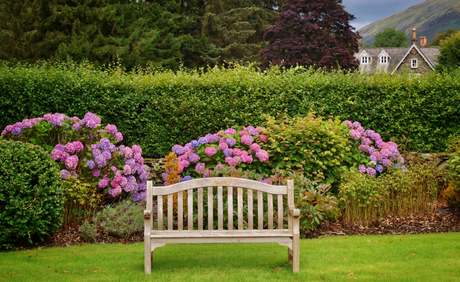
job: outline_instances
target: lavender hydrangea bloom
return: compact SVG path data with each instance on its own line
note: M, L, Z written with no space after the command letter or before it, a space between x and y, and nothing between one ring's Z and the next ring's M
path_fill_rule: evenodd
M56 144L55 146L55 150L56 149L62 152L65 152L65 149L64 145L60 144Z
M96 169L93 169L92 171L92 175L95 177L99 177L100 175L100 170Z
M201 145L206 144L209 142L205 139L207 138L201 137L200 137L198 141L198 143Z
M205 168L205 164L203 163L199 163L195 166L195 170L199 172L202 172Z
M113 155L109 152L111 151L104 151L103 150L102 155L106 160L111 160L112 156Z
M64 148L66 152L70 153L71 154L75 153L75 148L73 142L70 142L66 144Z
M11 132L13 135L18 135L22 133L22 128L17 126L13 128Z
M113 135L117 133L118 131L117 132L117 127L114 125L108 124L105 128L107 132Z
M185 175L187 176L184 176L184 181L188 181L192 179L193 178L189 175Z
M71 126L77 131L81 131L82 129L82 127L80 123L76 123Z
M230 138L227 138L226 143L229 147L231 147L235 145L236 143L236 139L232 137L228 137Z
M194 140L193 141L192 139L191 144L193 148L197 148L199 144L198 141Z
M234 135L236 132L236 130L232 128L229 128L222 133L225 135Z
M94 161L92 160L88 160L87 163L88 168L93 169L94 169L96 165Z
M117 139L115 140L122 141L123 140L123 136L121 132L118 132L113 136Z
M214 147L207 147L205 150L205 154L210 157L216 154L217 153L217 149Z
M60 174L62 179L68 179L70 175L70 172L68 170L62 169L64 170L61 170Z
M32 121L28 119L24 119L22 122L22 128L32 128L33 126Z
M124 153L126 158L131 158L133 157L133 153L131 149L132 148L127 147L126 146L123 150Z
M108 186L109 184L109 177L108 179L107 175L104 175L103 179L101 179L98 183L98 188L102 189Z
M125 164L123 169L123 173L124 175L128 175L132 174L131 166L130 166L126 164Z
M61 153L63 153L59 150L55 149L53 149L51 153L51 157L56 161L60 159L61 157Z
M115 145L111 143L109 146L109 147L108 151L112 153L114 153L116 150L116 146Z
M61 162L65 162L68 157L70 156L69 154L65 152L61 152L60 159Z
M142 165L144 161L143 156L142 158L141 154L134 154L134 159L136 162L137 163Z
M367 170L367 169L364 165L360 165L359 168L358 167L360 173L362 174L366 172Z
M233 154L233 150L231 149L225 149L223 152L226 157L231 157Z
M191 163L195 163L199 161L200 160L200 156L198 154L194 153L193 153L189 156L189 160Z
M141 147L137 145L133 145L132 148L133 153L136 154L142 154L142 149Z
M366 170L368 174L372 176L373 177L375 177L376 171L374 168L367 168L367 170Z
M79 141L74 141L73 144L74 147L76 152L81 152L84 148L83 144Z
M106 166L107 162L106 164L106 159L101 155L97 155L96 157L95 155L95 159L94 157L96 163L99 168L101 168L105 166Z
M377 172L378 171L380 173L382 173L384 169L383 166L379 165L378 164L375 168Z
M391 160L387 159L383 159L382 162L383 166L388 167L389 165L390 167L392 163Z
M134 167L136 163L134 159L130 158L126 159L125 158L125 163L132 167Z
M180 145L174 145L172 149L176 154L178 156L185 154L187 151L187 149Z

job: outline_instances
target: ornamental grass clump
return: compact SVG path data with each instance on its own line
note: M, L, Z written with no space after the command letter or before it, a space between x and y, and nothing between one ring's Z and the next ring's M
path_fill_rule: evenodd
M241 170L257 170L266 171L266 164L269 159L269 155L267 151L261 148L261 144L268 142L267 136L263 134L266 128L249 126L236 129L232 128L213 134L208 134L190 142L184 146L176 145L172 146L172 151L177 155L178 163L178 169L177 173L185 176L180 177L180 181L185 181L197 178L215 176L223 176L223 172L229 168L237 174ZM167 179L168 171L163 178ZM164 185L170 184L167 180Z
M86 217L97 209L103 201L112 201L117 198L130 194L137 203L145 200L146 183L148 174L143 164L142 149L136 145L129 147L123 145L117 146L115 144L123 140L123 136L114 125L101 126L101 118L89 111L82 119L74 116L70 118L63 114L58 113L52 114L46 114L42 117L31 119L27 119L5 127L1 134L1 139L13 140L31 143L44 147L61 168L60 175L63 180L66 201L65 205L66 209L65 223L82 220L80 217L83 213Z

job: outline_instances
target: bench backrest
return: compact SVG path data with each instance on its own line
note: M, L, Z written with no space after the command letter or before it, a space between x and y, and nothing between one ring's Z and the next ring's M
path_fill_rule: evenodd
M288 180L287 185L272 185L248 179L225 177L215 177L190 180L168 186L153 187L152 182L148 180L147 187L147 210L153 211L156 204L157 230L163 230L163 217L165 204L167 207L167 230L202 229L207 222L207 230L232 230L235 226L238 230L249 229L254 229L256 222L258 230L274 228L274 217L276 217L275 223L277 229L285 229L283 220L288 208L294 206L294 189L292 180ZM234 226L234 213L236 213L238 224ZM277 210L274 214L274 198L276 202ZM174 206L177 199L177 211L174 213ZM153 217L150 217L150 226L152 226ZM288 221L288 228L291 229L291 221ZM184 213L184 204L187 208Z

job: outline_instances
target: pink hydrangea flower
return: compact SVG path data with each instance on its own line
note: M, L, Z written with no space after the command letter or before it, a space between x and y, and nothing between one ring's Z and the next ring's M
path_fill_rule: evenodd
M205 152L205 154L209 156L210 157L216 154L217 153L217 149L214 147L206 147Z
M199 172L202 172L205 168L205 164L203 163L199 163L195 166L195 170Z
M249 134L245 131L243 130L239 132L239 135L242 136L248 135Z
M243 137L242 135L241 142L243 144L249 146L253 143L254 140L252 139L254 138L248 135L244 135Z
M66 167L70 170L75 170L78 164L79 159L78 156L74 155L67 158L66 157L65 163Z
M250 147L251 150L255 152L258 152L261 148L259 144L255 143L253 143Z
M117 132L114 136L118 141L122 141L123 140L123 136L121 132Z
M99 177L100 175L100 170L98 169L93 169L92 171L92 175L95 177Z
M233 166L234 164L234 159L231 157L227 157L226 156L225 161L229 166Z
M269 142L268 141L267 136L263 134L260 134L259 136L259 140L260 140L265 143Z
M219 145L219 149L223 151L227 149L228 149L228 145L225 143L220 143Z
M261 150L257 151L255 156L261 161L259 162L265 162L269 159L269 155L266 151L261 149Z

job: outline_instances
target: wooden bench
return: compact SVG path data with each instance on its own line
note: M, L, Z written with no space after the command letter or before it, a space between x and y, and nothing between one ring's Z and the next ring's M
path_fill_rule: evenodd
M275 242L288 247L288 260L292 265L293 272L299 272L299 219L300 211L294 207L294 187L292 179L288 181L286 186L271 185L256 181L239 178L219 177L197 179L183 182L168 186L153 187L150 180L147 184L147 205L144 216L145 273L150 274L153 261L153 252L155 248L163 246L168 243L224 243ZM157 230L152 230L154 207L152 203L156 203L157 215ZM273 195L277 195L275 199L277 204L277 213L273 213L274 199ZM164 217L163 208L167 203L167 219L163 222ZM177 212L173 212L174 196L177 200ZM288 218L287 229L284 228L285 210ZM206 209L207 205L207 223L204 218ZM237 219L237 225L233 220L235 212ZM162 229L167 221L167 230ZM258 224L255 230L254 218ZM185 203L187 212L183 213ZM207 231L202 227L207 224ZM216 224L218 230L213 230ZM187 201L183 201L186 195ZM274 215L276 227L274 227Z

